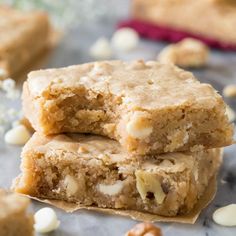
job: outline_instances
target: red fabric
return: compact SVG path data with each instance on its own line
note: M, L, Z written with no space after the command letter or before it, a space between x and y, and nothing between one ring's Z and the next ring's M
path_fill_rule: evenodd
M128 27L132 28L137 31L140 35L140 36L151 39L156 41L161 40L169 41L173 42L177 42L185 38L192 37L200 40L211 47L229 51L231 50L235 51L236 49L236 44L230 44L224 43L214 39L202 36L197 35L183 31L167 27L154 24L141 21L137 20L131 20L133 19L121 22L118 24L118 28L124 27Z

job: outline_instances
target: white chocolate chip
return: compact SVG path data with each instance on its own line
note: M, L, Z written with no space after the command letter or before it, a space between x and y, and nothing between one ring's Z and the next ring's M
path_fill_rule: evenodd
M112 38L111 41L115 49L122 51L128 51L133 49L137 47L139 41L139 37L136 31L130 28L121 28L114 33Z
M232 108L227 105L226 106L226 115L228 116L229 122L233 122L234 121L236 117L235 113L232 109Z
M152 132L153 130L153 128L150 123L149 114L145 112L135 112L131 117L129 122L127 123L126 130L128 134L132 137L140 139L144 139L148 137Z
M76 194L79 188L78 183L74 177L70 175L67 175L65 178L64 183L66 186L66 193L68 197L72 196Z
M14 90L15 86L15 81L9 78L9 79L4 80L2 83L2 88L5 92L6 91Z
M223 95L226 97L236 97L236 85L230 84L232 85L228 85L224 87L223 91Z
M98 186L98 190L104 194L106 194L112 196L117 194L120 193L121 189L122 191L123 186L123 182L119 180L117 181L113 184L109 185L103 184L99 184Z
M6 133L4 138L6 143L16 145L23 145L30 139L31 135L31 134L28 130L24 125L19 125L11 129Z
M236 204L231 204L224 207L217 209L213 214L213 220L218 224L224 226L236 226Z
M2 68L0 68L0 79L5 79L7 77L7 73L6 70L5 70Z
M90 54L93 58L98 59L109 59L112 55L112 50L109 42L106 38L102 37L103 38L99 38L91 47L90 50Z
M35 222L34 227L37 233L47 233L55 230L59 227L60 223L60 221L58 221L57 216L55 212L52 208L46 207L41 209L35 213L34 218Z

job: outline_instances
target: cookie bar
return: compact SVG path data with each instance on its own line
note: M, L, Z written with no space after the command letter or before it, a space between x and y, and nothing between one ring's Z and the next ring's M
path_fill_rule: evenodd
M46 49L49 44L49 38L50 28L48 16L44 13L36 11L26 12L15 10L11 8L2 6L0 9L0 39L1 43L0 48L0 68L5 70L8 76L14 75L26 66L35 57L41 52Z
M1 208L0 215L0 235L3 236L33 236L34 234L33 221L33 216L32 216L27 213L27 209L29 205L30 201L28 198L19 195L14 193L7 193L3 190L0 189L0 210Z
M57 69L38 70L30 73L23 89L23 108L25 116L29 119L35 130L47 135L67 132L99 134L117 140L130 152L140 154L169 152L195 149L199 147L212 148L219 147L231 144L233 131L225 112L225 105L220 95L208 84L202 84L195 79L193 75L172 65L151 61L147 62L139 61L130 62L114 61L107 61L84 64Z
M141 211L167 216L172 216L189 212L194 206L203 193L208 184L210 178L215 175L220 163L220 159L221 153L220 149L213 149L201 151L193 153L173 153L151 156L136 156L130 157L119 144L117 141L98 136L78 134L74 134L50 136L43 136L36 132L23 149L21 166L22 174L16 179L14 187L15 191L21 193L44 199L56 199L74 203L85 206L97 206L103 208L126 209Z
M157 32L157 37L161 38L163 33L166 34L165 29L170 31L175 30L178 34L171 34L174 38L183 36L182 32L188 33L194 37L201 39L213 46L219 46L223 48L234 49L236 48L236 33L234 29L236 24L236 6L235 1L227 0L150 0L132 0L132 18L139 21L133 23L136 29L142 34L146 29L144 28L153 28L155 25L159 27L159 37ZM150 25L146 25L139 26L139 22L150 23ZM152 37L156 37L151 32ZM207 14L203 14L203 12L207 12Z

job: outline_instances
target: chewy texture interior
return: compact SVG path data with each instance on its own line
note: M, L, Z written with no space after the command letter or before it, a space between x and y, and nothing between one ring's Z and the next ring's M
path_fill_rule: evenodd
M87 67L92 71L93 64L87 64L77 67L35 72L24 86L23 104L25 115L31 122L36 130L45 134L52 134L68 132L90 133L103 135L117 140L130 152L141 154L151 154L167 152L192 150L198 146L202 146L206 148L219 147L231 144L233 131L225 112L225 106L221 97L208 85L198 83L192 75L177 68L156 64L161 68L160 73L168 73L167 85L160 78L152 81L148 81L148 75L155 72L158 76L158 70L148 68L144 62L135 61L145 67L142 72L133 70L127 71L127 75L131 73L142 78L141 86L135 81L128 81L126 85L120 84L114 86L121 90L123 85L127 93L117 92L108 85L113 86L113 80L122 78L115 74L111 82L102 83L106 88L99 89L99 81L95 90L96 81L92 86L93 77L84 79L80 77L76 78L77 72L81 76L80 68ZM101 69L106 71L103 67L107 66L119 71L124 65L120 62L101 62ZM49 85L42 85L42 90L37 96L37 84L42 77L52 81ZM191 91L181 91L185 86L189 86L193 83ZM142 87L146 94L139 97L139 91ZM67 69L72 75L65 77ZM127 127L133 121L130 132ZM177 89L172 85L176 79ZM103 80L95 76L93 80ZM178 73L175 78L171 73ZM157 94L160 89L160 98ZM74 82L76 86L69 84ZM133 90L137 90L137 95ZM147 84L143 85L145 80Z
M83 136L77 135L69 136L58 135L51 140L41 141L45 144L36 143L39 138L37 133L32 139L22 154L22 175L16 180L15 191L36 197L50 199L56 199L74 203L85 206L96 206L104 208L129 209L147 212L167 216L172 216L189 212L194 206L203 193L210 179L216 172L219 166L220 160L220 150L216 149L198 152L192 154L184 153L179 153L165 154L158 156L130 157L117 148L117 142L112 140L95 136ZM96 153L98 149L100 153Z

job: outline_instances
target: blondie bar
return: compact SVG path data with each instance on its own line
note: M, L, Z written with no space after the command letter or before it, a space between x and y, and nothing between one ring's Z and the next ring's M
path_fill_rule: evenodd
M175 30L188 33L193 36L200 38L212 45L221 45L222 48L236 48L236 33L235 29L236 21L236 5L234 0L162 0L132 0L132 11L133 19L146 23L151 23L151 25L142 27L153 28L154 25L161 27L160 38L163 33L163 29ZM145 30L140 27L139 32L141 33ZM154 34L150 30L150 35ZM207 12L207 14L203 13Z
M126 209L146 212L166 216L174 216L180 214L184 214L190 211L204 192L208 184L211 177L216 174L220 161L221 153L220 149L213 149L201 151L193 153L173 153L151 156L136 156L130 157L119 144L117 141L100 136L78 134L74 134L50 136L43 136L36 132L31 139L26 145L23 150L21 167L22 173L16 180L14 186L15 191L21 193L44 199L55 199L78 204L85 206L97 206L101 208Z
M34 235L33 220L33 216L29 215L27 212L27 208L30 202L31 201L27 198L14 193L7 193L3 190L0 189L0 235L3 236L32 236Z
M225 113L225 105L220 95L208 84L203 84L196 80L192 74L172 65L152 61L148 62L136 61L127 63L120 61L109 61L105 62L97 62L57 69L51 69L35 71L30 73L23 89L23 108L25 115L31 122L36 131L46 134L55 134L64 132L89 133L103 135L117 140L130 152L139 154L158 153L188 150L198 147L213 148L231 144L233 130Z
M22 69L36 56L45 49L46 49L49 44L49 38L50 28L48 16L44 13L37 11L25 12L6 7L0 6L0 39L1 43L0 48L0 68L5 70L8 76L14 75Z

